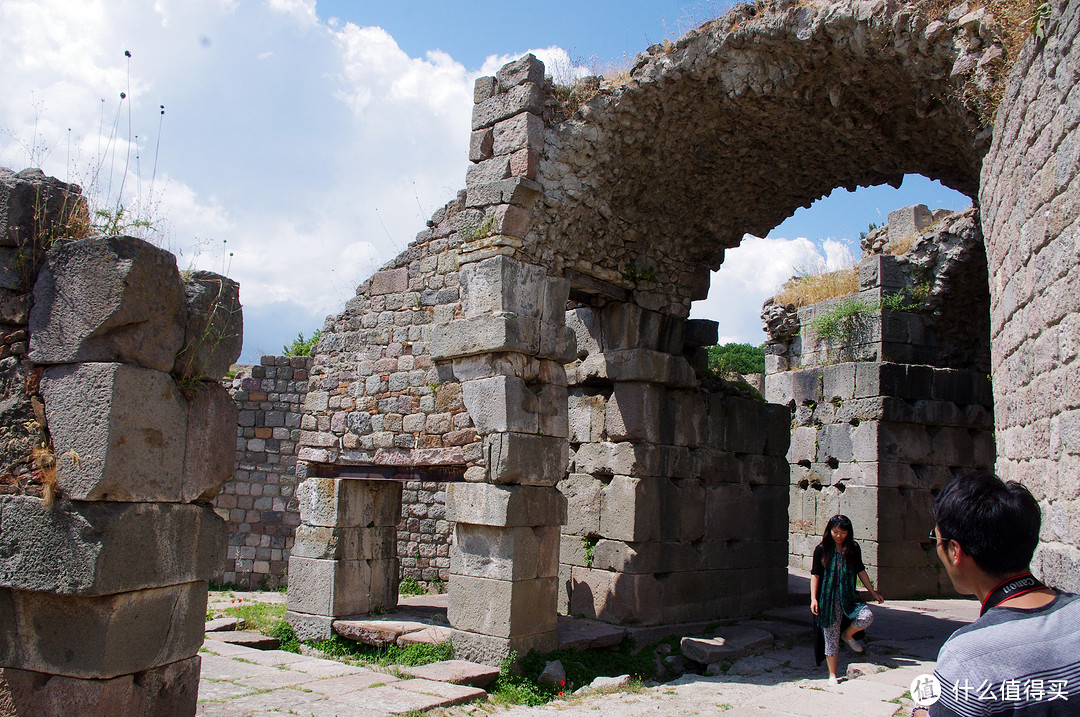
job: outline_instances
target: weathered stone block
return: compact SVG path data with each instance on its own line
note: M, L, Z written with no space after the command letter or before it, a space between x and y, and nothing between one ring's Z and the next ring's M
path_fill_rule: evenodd
M183 379L218 380L240 356L243 339L243 319L239 296L239 284L229 278L207 271L197 271L184 274L182 278L186 301L183 345L177 355L173 373Z
M574 332L576 338L577 358L583 358L590 354L601 353L601 331L599 318L595 310L590 307L580 307L565 312L565 325Z
M692 319L685 322L684 344L688 346L709 347L717 344L718 340L718 322L706 319Z
M825 402L844 401L854 398L855 386L856 363L841 363L822 367L823 388L822 396Z
M301 520L307 525L325 527L384 527L396 526L400 520L401 504L401 484L396 481L322 478L310 477L297 487L297 496L300 507Z
M484 483L451 483L447 491L447 515L449 521L470 524L509 527L528 526L561 525L566 523L566 499L557 489L537 486L500 486Z
M498 637L512 637L551 632L556 629L557 578L553 577L510 581L460 575L455 575L449 584L449 607L447 617L453 628Z
M556 361L561 364L572 361L576 355L576 338L573 331L560 322L542 321L539 326L540 345L537 354L540 358Z
M704 444L707 440L708 420L706 404L698 392L670 390L666 392L665 412L656 418L661 424L662 442L669 441L675 445L695 448ZM663 423L669 423L674 429L669 439ZM670 416L670 422L666 421Z
M603 395L589 394L584 394L580 388L569 392L567 401L567 409L569 440L573 443L583 443L602 441L605 428L606 402Z
M918 204L891 211L888 215L888 236L889 242L896 242L917 234L934 222L933 214L924 204Z
M530 580L536 578L556 578L558 573L560 535L558 526L522 527L509 528L459 523L455 526L454 546L451 551L450 570L454 580L458 576L471 576L505 581Z
M342 528L320 527L301 524L295 528L294 542L291 552L291 556L328 560L381 560L397 557L397 526L387 526L375 527L359 526Z
M543 108L543 92L538 84L529 82L509 88L504 94L497 94L488 99L474 105L472 112L472 129L476 130L493 125L497 122L513 116L521 112L526 111L536 114L542 114Z
M605 537L630 542L638 542L656 539L659 535L659 518L662 478L635 478L617 475L601 492L600 523L600 534Z
M767 416L765 405L757 401L727 395L723 400L723 411L709 411L709 445L727 451L738 453L747 453L760 454L764 452L767 435ZM719 442L715 441L720 436Z
M576 450L573 460L573 465L576 472L598 475L650 476L661 475L672 477L689 477L695 473L695 465L688 448L676 446L660 446L651 444L623 442L618 443L601 442L583 444Z
M665 397L663 389L655 384L619 382L615 386L606 408L605 424L608 436L612 441L635 440L651 442L659 442L660 434L659 418Z
M477 104L492 97L496 92L498 88L498 84L495 77L487 76L477 78L474 84L474 104Z
M571 572L572 585L570 595L570 614L620 624L657 624L661 621L663 592L662 584L652 575L623 574L601 570L574 567Z
M505 92L511 88L527 82L542 85L544 81L545 70L543 62L530 53L501 67L496 74L499 91Z
M484 441L485 454L490 482L497 484L514 484L536 486L555 486L566 474L569 452L569 445L566 439L542 435L515 433L494 433L487 436Z
M543 654L556 650L559 645L559 636L557 631L553 630L549 632L506 638L468 632L456 632L452 639L455 658L486 665L498 666L514 655L519 656L526 655L533 651Z
M895 256L887 254L865 256L857 265L859 287L862 291L877 288L893 291L905 288L905 279Z
M697 387L696 373L684 357L647 349L629 349L625 350L610 350L600 354L591 354L575 369L573 381L568 371L568 383L582 383L593 380L604 379L611 381L640 381L676 387Z
M0 666L76 677L105 679L141 671L192 657L202 644L207 601L207 582L192 583L93 597L77 597L40 592L0 589Z
M493 149L495 155L507 155L522 149L539 149L543 147L544 123L539 115L531 113L521 113L509 119L497 123L494 127L494 138Z
M95 596L206 580L222 571L228 532L224 523L207 505L183 505L154 503L78 502L62 501L52 508L46 508L40 499L26 496L0 496L0 587L81 596Z
M131 675L125 675L109 679L83 679L17 669L12 667L0 669L0 696L6 692L10 695L12 715L78 715L82 717L140 717L193 716L196 712L201 662L201 658L197 655L189 658ZM0 697L0 709L6 706Z
M510 163L508 157L496 157L476 163L470 165L467 171L466 180L466 185L481 185L505 179L510 177Z
M49 427L57 457L56 480L61 495L76 500L148 501L181 501L188 406L170 375L153 370L119 363L83 363L46 368L41 385Z
M183 481L181 498L182 502L209 501L217 496L223 483L233 477L236 464L236 450L232 436L238 421L238 409L235 401L221 384L214 382L198 382L188 402L187 425L183 470Z
M497 376L489 378L467 381L462 384L464 404L472 419L478 434L482 436L497 432L511 431L522 433L536 433L539 429L539 401L536 393L521 379L514 376Z
M540 185L533 180L523 177L511 177L511 178L476 186L470 186L467 191L466 202L466 208L477 208L489 206L495 204L510 204L528 209L532 208L541 191Z
M526 354L538 354L540 349L540 323L537 319L525 317L484 315L468 319L455 320L445 324L437 324L432 329L432 336L429 348L433 360L457 358L476 354L506 352L518 352Z
M477 162L489 159L493 156L493 145L494 135L492 127L471 132L469 157L470 161Z
M469 318L491 313L510 312L523 317L541 318L546 280L546 272L540 267L501 256L497 256L463 267L459 275L462 294L462 307L465 318Z
M335 634L332 625L336 618L332 616L317 615L290 611L286 611L284 617L296 634L299 640L304 641L329 639Z
M585 536L599 533L600 497L604 483L590 475L579 473L572 473L558 483L558 489L567 498L567 521L564 531L569 534Z
M365 613L377 609L386 609L396 607L397 585L397 573L386 570L384 563L391 563L396 567L396 559L378 561L358 560L324 560L289 556L289 584L287 598L288 609L295 612L328 616L342 616Z
M371 277L371 283L370 294L374 296L400 293L408 291L408 269L403 267L396 269L384 269L377 272Z
M58 242L50 249L34 289L34 304L30 314L30 360L40 364L91 362L121 362L169 372L184 340L185 306L184 292L173 255L140 239L116 236L91 238L72 242Z

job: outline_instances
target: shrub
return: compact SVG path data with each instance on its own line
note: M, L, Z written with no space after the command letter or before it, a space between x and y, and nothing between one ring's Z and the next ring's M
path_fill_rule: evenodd
M760 346L755 347L749 344L733 343L708 347L708 363L709 369L725 376L737 374L742 375L758 373L764 373L765 369L764 348Z
M294 339L291 345L284 345L282 349L283 356L310 356L312 351L317 344L321 336L322 330L316 330L309 339L305 339L303 333L299 332L296 339Z

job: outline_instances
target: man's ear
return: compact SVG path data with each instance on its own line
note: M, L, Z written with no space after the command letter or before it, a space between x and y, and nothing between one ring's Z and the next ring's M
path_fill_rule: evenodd
M958 567L965 561L970 560L970 556L965 553L961 545L955 539L950 539L945 547L945 553L950 562L954 567Z

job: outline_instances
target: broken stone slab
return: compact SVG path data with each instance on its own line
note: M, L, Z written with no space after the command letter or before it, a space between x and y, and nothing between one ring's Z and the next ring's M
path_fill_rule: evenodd
M383 646L394 643L404 634L415 632L425 629L428 625L418 622L390 620L346 620L338 619L333 622L333 629L335 633L347 639L375 646Z
M558 649L569 649L580 650L613 647L622 643L626 634L625 628L597 621L571 617L567 615L558 615L557 624L559 640Z
M0 588L0 667L11 667L73 677L105 679L146 670L195 656L203 642L207 599L207 583L203 581L95 597L78 597Z
M298 486L297 494L302 522L306 525L335 528L396 526L400 520L402 484L391 480L368 480L348 478L327 478L309 477Z
M499 486L486 483L469 483L457 482L449 484L447 494L447 519L455 522L482 525L510 527L527 526L561 525L566 522L566 499L555 487L525 486Z
M185 505L157 503L79 502L61 501L49 509L35 496L0 496L0 587L71 595L96 596L205 580L223 571L227 534L225 522L207 505Z
M90 362L121 362L169 372L184 341L185 297L174 255L139 239L123 235L54 243L34 287L34 304L30 314L30 360L39 364Z
M222 617L206 621L204 628L204 632L218 632L240 630L246 625L244 618L230 617Z
M400 647L411 644L437 644L445 642L452 639L459 632L451 628L434 625L431 625L421 630L404 634L398 638L397 643Z
M208 271L195 271L182 274L186 305L183 345L176 357L174 373L179 379L214 380L221 378L241 354L243 335L243 319L239 296L239 283L228 278Z
M224 482L232 478L236 463L236 446L233 434L238 421L238 407L229 392L220 383L199 381L193 388L188 403L187 424L181 502L210 501L217 496Z
M417 667L407 666L401 668L401 672L416 678L461 685L467 685L483 689L492 683L499 676L499 670L493 667L464 660L445 660Z
M157 717L167 715L195 715L200 675L201 658L197 655L189 658L138 673L106 679L83 679L7 667L0 670L0 711L6 706L3 700L6 691L10 701L10 715L77 715L81 717L114 717L120 715L136 717Z
M281 642L276 638L252 631L230 631L224 632L218 631L205 634L208 640L227 643L260 650L277 650Z
M684 656L701 664L711 664L716 662L733 660L757 650L764 649L772 645L774 640L772 634L760 628L737 626L719 628L714 638L684 637L680 642L680 648Z
M159 371L120 363L82 363L47 367L41 382L41 390L56 457L56 484L61 496L75 500L143 501L180 502L183 496L182 490L188 405L170 376Z

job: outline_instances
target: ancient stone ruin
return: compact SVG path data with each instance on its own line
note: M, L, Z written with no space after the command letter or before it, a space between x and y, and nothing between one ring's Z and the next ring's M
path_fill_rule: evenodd
M0 252L4 258L2 372L4 392L0 424L5 441L0 493L0 707L7 714L55 714L59 711L119 715L194 714L209 578L219 572L225 549L226 526L207 503L233 471L233 440L238 412L226 391L216 380L238 356L243 328L236 282L204 271L181 276L172 255L141 240L123 236L88 236L87 209L78 189L29 170L16 174L0 169Z
M193 713L207 577L222 573L227 530L208 504L233 468L238 427L246 456L269 455L276 428L296 428L298 524L288 562L288 617L302 638L330 635L335 619L395 605L401 556L397 533L406 481L447 483L447 520L455 525L449 560L449 615L457 655L487 662L555 646L558 609L627 624L735 616L783 600L787 564L801 559L810 527L844 495L873 550L873 575L899 592L941 589L917 536L930 529L925 503L946 474L988 464L1031 487L1045 514L1037 572L1063 589L1080 590L1078 278L1080 71L1080 5L1053 0L1039 37L1029 37L1008 78L995 78L1001 51L987 13L963 5L937 20L885 0L801 3L779 0L738 8L682 38L639 54L625 84L589 79L567 98L530 55L477 82L467 188L435 214L414 243L366 282L324 331L307 371L304 401L282 401L300 425L279 427L266 385L248 386L253 425L239 426L235 403L217 381L239 349L223 339L239 333L235 285L212 275L181 277L165 253L125 237L71 240L81 210L76 190L33 173L0 174L3 481L0 503L0 664L7 693L19 705L113 703L118 714ZM927 294L927 311L877 310L867 332L827 346L793 330L827 307L771 314L769 404L700 372L702 348L716 339L715 326L686 319L692 301L706 296L710 272L746 232L761 234L833 188L896 181L919 172L976 198L978 212L945 218L904 261L875 253L860 265L860 292L873 299L917 289L919 272L967 278ZM263 512L237 489L235 507L249 526L232 562L274 562L274 533L254 529ZM989 90L1008 79L993 127L984 127L962 89ZM981 233L987 293L950 299L943 288L974 280ZM196 347L223 347L207 358Z

